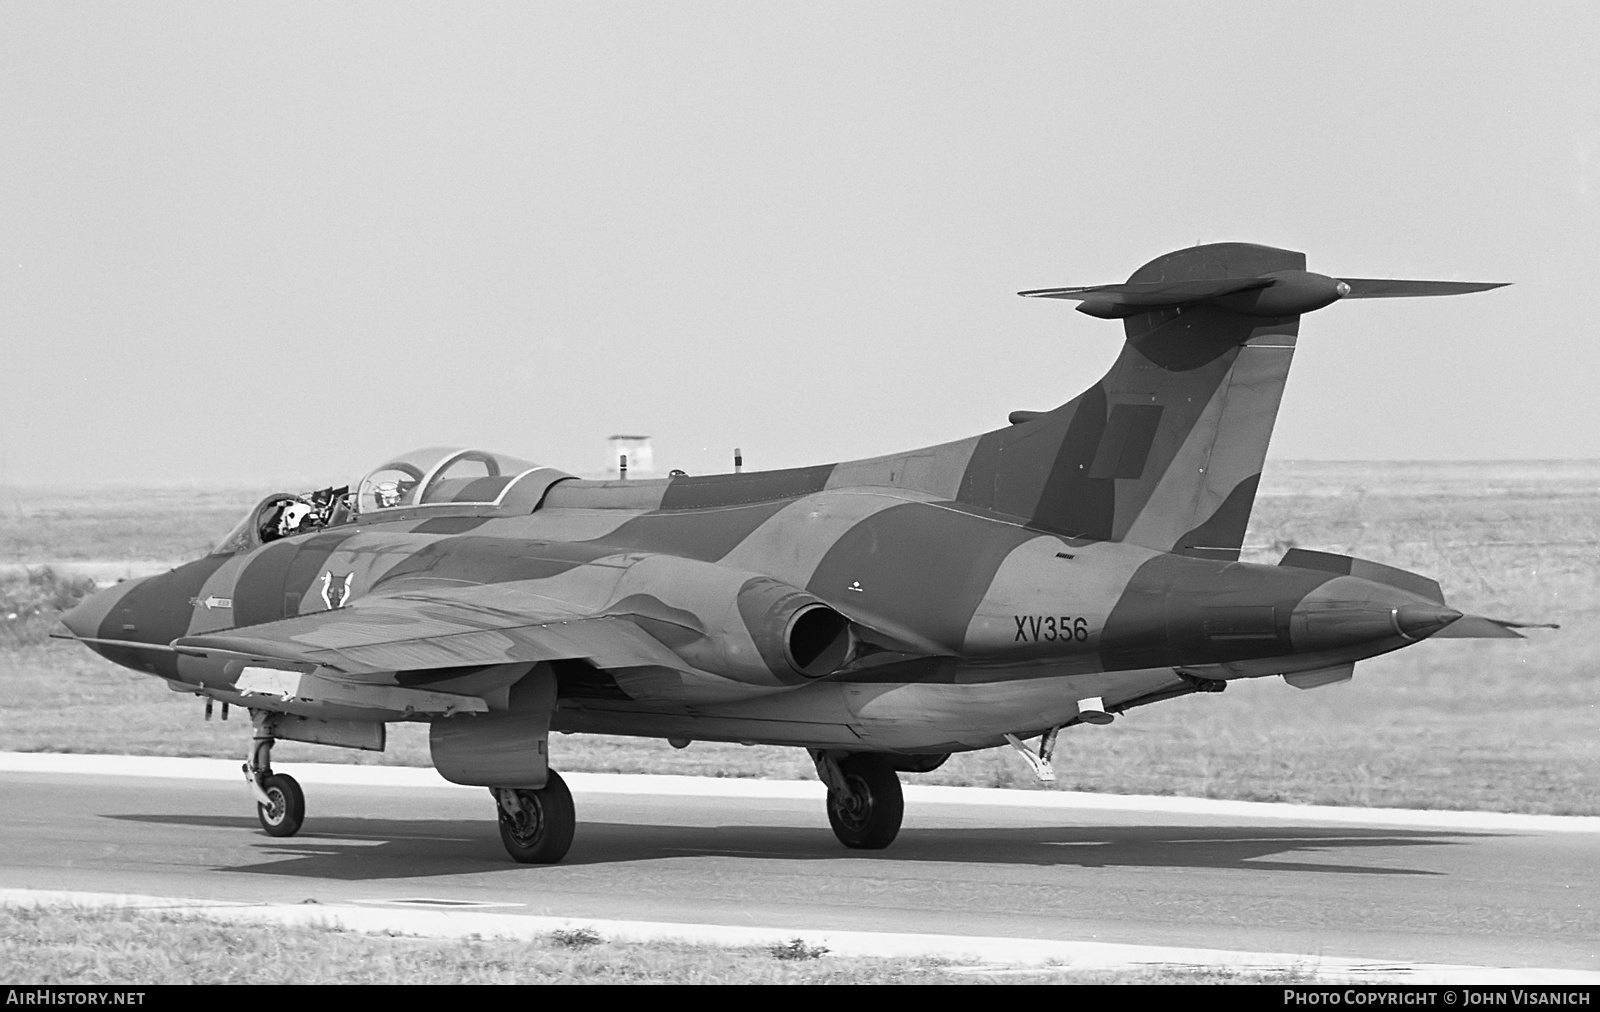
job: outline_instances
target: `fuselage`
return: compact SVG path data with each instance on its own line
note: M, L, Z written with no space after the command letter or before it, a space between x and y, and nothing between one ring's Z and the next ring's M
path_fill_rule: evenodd
M255 627L352 606L367 597L430 588L482 588L497 601L545 602L574 619L629 615L673 649L684 665L605 669L572 663L561 669L553 729L922 753L976 748L1074 721L1080 699L1097 696L1113 709L1249 676L1314 671L1399 648L1448 624L1457 614L1406 590L1329 572L1193 558L1122 543L1067 537L919 490L888 486L854 486L772 496L785 482L769 473L698 480L691 497L671 496L670 482L555 482L527 513L448 504L387 511L234 553L209 555L164 574L109 589L69 617L68 625L110 660L243 705L264 705L235 688L243 664L229 658L158 649L182 638ZM795 672L774 660L747 600L757 582L770 599L772 584L825 604L850 621L850 649L820 673ZM284 711L349 719L360 714L336 702L275 702ZM397 684L459 685L463 670L396 674Z

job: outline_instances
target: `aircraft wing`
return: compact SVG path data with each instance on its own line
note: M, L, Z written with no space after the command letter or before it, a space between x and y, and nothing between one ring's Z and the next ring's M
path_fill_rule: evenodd
M348 606L249 627L180 638L171 645L181 653L233 655L270 664L328 669L346 677L396 671L583 658L602 668L650 666L690 669L682 659L624 615L583 616L547 598L520 595L503 587L491 588L417 589L362 598Z

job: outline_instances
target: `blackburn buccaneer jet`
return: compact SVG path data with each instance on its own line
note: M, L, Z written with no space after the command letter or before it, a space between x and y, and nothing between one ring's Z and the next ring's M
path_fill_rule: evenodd
M1189 693L1222 691L1232 679L1278 675L1302 689L1351 678L1355 662L1439 636L1512 636L1515 623L1466 615L1448 606L1436 581L1372 561L1295 549L1274 566L1237 561L1303 314L1349 299L1472 293L1499 285L1337 278L1307 272L1298 252L1229 242L1162 255L1119 284L1022 292L1023 296L1075 300L1088 316L1123 320L1126 344L1106 377L1056 410L1012 412L1007 426L967 439L872 459L777 471L596 482L498 453L444 447L407 453L376 468L357 487L268 496L211 554L166 573L104 589L64 616L70 634L112 662L165 679L170 688L250 710L255 734L244 770L266 833L287 837L303 824L305 797L292 777L270 770L270 748L279 738L382 751L389 721L427 721L433 764L447 780L490 789L506 849L517 862L557 862L568 852L576 822L571 794L546 759L551 731L773 744L807 749L827 790L827 817L844 846L882 849L896 837L904 810L898 773L930 772L954 752L1011 744L1046 778L1059 731Z

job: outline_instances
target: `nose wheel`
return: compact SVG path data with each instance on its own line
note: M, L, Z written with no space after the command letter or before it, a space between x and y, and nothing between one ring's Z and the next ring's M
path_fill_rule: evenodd
M826 805L830 824L836 836L847 848L872 850L886 848L896 838L902 822L904 809L903 793L896 771L884 756L870 753L857 753L838 758L828 753L813 753L819 775L828 789Z
M569 789L557 772L550 769L545 786L538 789L490 788L498 806L500 835L508 854L518 863L549 864L558 862L568 853L575 831L575 808Z
M304 823L305 799L303 791L295 779L289 775L273 773L270 766L270 756L275 739L259 728L243 770L257 801L257 816L263 829L269 836L286 837L295 835Z
M257 803L258 819L262 827L269 835L277 837L288 837L298 832L303 822L305 809L305 801L303 791L294 778L286 774L273 774L263 778L262 789L269 799L267 803Z

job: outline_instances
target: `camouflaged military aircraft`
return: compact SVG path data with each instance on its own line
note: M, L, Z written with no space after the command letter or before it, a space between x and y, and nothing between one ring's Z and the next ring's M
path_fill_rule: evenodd
M1075 300L1084 314L1124 321L1126 342L1108 375L1054 411L1012 411L1008 426L963 440L877 458L791 470L596 482L493 452L436 448L406 454L376 468L356 488L268 496L211 554L166 573L104 589L64 616L69 634L114 663L162 677L172 689L250 710L255 734L244 769L266 833L286 837L301 828L305 798L292 777L270 770L271 747L278 738L382 751L387 721L429 721L432 763L451 782L490 788L506 848L517 862L558 862L569 850L576 819L571 794L546 759L550 731L786 745L808 749L827 791L827 816L848 848L884 848L896 837L904 810L898 772L930 772L954 752L1011 744L1045 780L1060 730L1189 693L1222 691L1232 679L1277 675L1303 689L1351 678L1354 662L1439 636L1517 637L1516 623L1461 614L1431 579L1374 562L1295 548L1273 566L1238 561L1302 315L1345 299L1462 294L1498 284L1342 279L1306 272L1302 253L1231 242L1186 249L1152 260L1123 284L1020 292L1023 296Z

